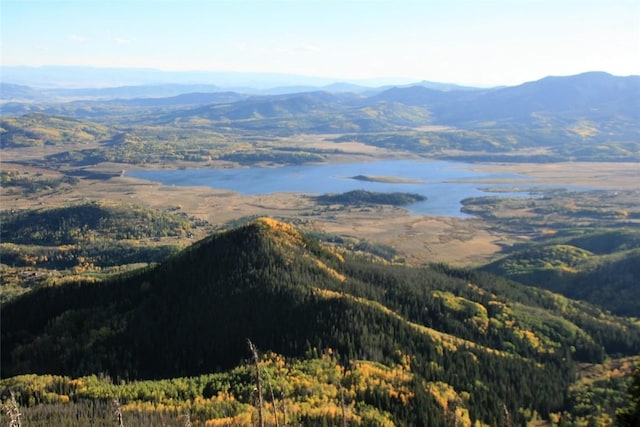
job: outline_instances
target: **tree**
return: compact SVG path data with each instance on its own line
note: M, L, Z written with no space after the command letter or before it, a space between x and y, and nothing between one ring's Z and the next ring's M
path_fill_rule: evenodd
M628 389L629 397L630 402L628 406L620 409L616 412L616 424L620 427L636 427L640 426L640 367L637 367L632 377L632 379Z

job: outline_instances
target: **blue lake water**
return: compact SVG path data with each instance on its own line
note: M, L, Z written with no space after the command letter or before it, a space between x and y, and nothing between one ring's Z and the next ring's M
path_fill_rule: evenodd
M418 193L428 197L427 201L412 204L405 207L414 214L462 217L467 216L460 212L461 200L470 197L489 195L482 188L508 186L529 187L527 181L518 183L527 177L522 175L486 173L471 170L472 165L462 163L441 161L388 160L362 163L314 164L274 167L257 167L222 169L151 170L127 172L128 176L159 182L165 185L186 186L208 186L213 188L230 190L246 195L257 195L281 192L292 192L317 195L328 193L339 193L359 189L380 192L405 192ZM386 176L410 180L417 180L421 183L392 183L363 181L350 178L358 175L375 176ZM492 179L507 180L506 184L490 184L471 181L492 180ZM529 197L527 192L521 193L499 193L500 196Z

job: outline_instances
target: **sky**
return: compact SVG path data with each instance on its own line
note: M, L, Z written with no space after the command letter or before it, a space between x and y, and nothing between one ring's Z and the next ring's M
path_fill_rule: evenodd
M80 65L100 67L128 67L188 71L197 70L287 73L350 80L395 77L482 86L518 84L551 75L569 75L589 71L605 71L615 75L640 74L640 0L284 0L280 1L262 0L0 0L0 63L5 66Z

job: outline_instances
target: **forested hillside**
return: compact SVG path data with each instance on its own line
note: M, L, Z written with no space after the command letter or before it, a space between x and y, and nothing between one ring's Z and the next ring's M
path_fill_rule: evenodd
M48 286L72 277L83 277L87 280L98 280L115 272L158 262L179 251L180 245L175 242L176 238L189 238L207 223L190 217L174 208L163 212L129 204L113 203L104 201L75 204L59 208L0 211L1 252L0 269L1 274L0 301L4 302L17 295L39 286Z
M470 199L463 201L465 211L482 217L497 229L507 230L514 235L526 235L530 238L505 247L501 255L480 269L523 283L547 289L574 299L578 299L595 304L615 314L636 317L640 316L638 279L640 275L640 230L638 222L640 207L637 203L637 192L610 191L584 192L551 191L543 192L543 196L526 199L516 199L489 197Z
M394 393L374 387L355 400L387 412L390 420L401 425L443 425L440 417L451 404L468 415L469 423L503 424L507 415L516 426L533 417L534 412L545 418L563 415L594 420L610 411L602 409L611 398L590 392L595 405L591 411L576 412L574 377L580 363L598 364L611 357L618 358L640 354L640 326L629 319L607 315L598 308L490 275L438 265L417 268L369 262L336 246L327 246L286 224L269 219L260 219L226 232L212 235L156 266L98 283L80 282L36 290L5 305L2 311L2 364L4 377L30 373L79 377L102 372L113 378L141 380L203 375L235 367L248 357L247 338L264 352L273 351L292 361L316 356L331 349L333 363L346 367L360 366L358 360L382 363L388 370L405 362L407 381L394 382ZM309 426L322 420L335 425L342 415L322 411L301 423ZM242 394L219 385L202 398L226 392L241 400ZM242 413L240 407L228 407L228 417ZM114 389L112 396L129 399L122 389ZM86 395L72 393L77 387L64 394L78 399ZM58 379L56 384L69 384L69 379ZM401 387L409 387L402 398Z

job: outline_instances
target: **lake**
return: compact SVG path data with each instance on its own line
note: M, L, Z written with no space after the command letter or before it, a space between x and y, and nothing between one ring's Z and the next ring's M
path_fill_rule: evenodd
M149 170L127 172L127 176L178 186L208 186L213 188L230 190L246 195L257 195L281 192L293 192L311 195L330 193L339 193L359 189L380 192L409 192L425 195L429 200L405 206L413 214L459 217L468 216L459 211L461 207L460 201L468 197L485 196L489 194L481 188L491 187L495 188L516 186L527 188L532 187L525 182L517 183L530 178L522 175L510 174L484 173L470 170L479 165L443 161L395 160L360 163L314 164L273 167L257 167L222 169ZM356 176L377 177L392 177L401 182L383 182L352 179ZM527 191L520 193L498 193L504 197L528 197ZM480 181L493 179L508 182L504 184L484 183Z

